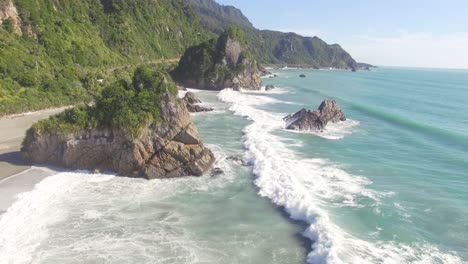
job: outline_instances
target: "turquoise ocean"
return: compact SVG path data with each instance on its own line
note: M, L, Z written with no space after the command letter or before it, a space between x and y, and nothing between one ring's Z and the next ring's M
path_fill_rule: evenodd
M468 263L468 70L384 68L358 72L288 69L272 70L279 77L263 79L265 84L275 85L275 90L254 92L226 90L219 92L195 91L207 106L213 107L216 111L192 115L205 142L217 155L217 166L224 173L201 177L150 181L77 171L63 171L35 166L16 177L41 174L51 175L35 186L32 191L20 194L14 204L0 216L0 263L253 263L257 264L336 263ZM284 129L283 117L302 108L315 109L324 98L334 98L344 111L348 121L329 125L324 132L291 132Z

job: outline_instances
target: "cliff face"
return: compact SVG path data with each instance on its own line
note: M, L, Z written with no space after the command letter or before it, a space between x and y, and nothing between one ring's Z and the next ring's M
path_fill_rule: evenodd
M126 136L120 131L112 130L93 130L63 135L47 134L41 134L33 130L28 133L21 150L23 159L36 163L45 163L68 167L74 169L87 169L112 170L123 176L138 177L143 177L148 179L187 176L189 175L200 176L211 168L215 160L213 153L203 145L185 105L174 96L167 93L160 108L160 119L146 127L140 137L132 139Z
M172 74L175 80L187 87L212 90L220 90L226 88L233 88L237 89L241 88L258 90L261 86L261 73L258 65L248 49L243 36L244 33L239 29L229 29L216 40L212 40L190 48L185 52L178 65Z
M22 35L21 24L21 20L18 14L18 13L17 9L12 0L5 0L0 2L0 25L7 22L10 23L15 34Z

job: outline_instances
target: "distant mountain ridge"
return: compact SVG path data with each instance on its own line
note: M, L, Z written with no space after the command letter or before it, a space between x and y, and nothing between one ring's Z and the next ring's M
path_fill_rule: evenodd
M260 30L256 29L244 14L237 7L220 5L213 0L188 0L189 5L200 15L201 23L205 29L215 34L219 34L231 25L236 25L245 30L255 57L261 64L283 64L306 65L319 68L325 68L354 69L359 68L359 64L340 45L336 44L329 45L318 37L304 37L294 33L286 33L269 30Z

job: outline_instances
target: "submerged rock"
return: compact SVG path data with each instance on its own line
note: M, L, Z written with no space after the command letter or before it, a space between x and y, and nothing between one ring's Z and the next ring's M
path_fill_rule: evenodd
M304 78L307 76L305 74L301 74L300 76L299 74L299 77Z
M61 135L45 133L31 129L28 133L22 147L21 152L23 159L36 163L44 163L62 166L73 169L81 169L105 171L109 170L114 171L123 176L136 177L143 177L149 179L188 176L200 176L210 170L215 160L214 154L203 145L197 130L185 105L172 94L166 93L159 108L160 118L156 121L146 126L140 136L136 138L131 138L118 130L96 129Z
M211 175L210 173L211 177L213 177L218 176L223 174L224 172L221 168L217 167L213 168L211 171Z
M248 166L252 165L241 157L239 156L230 156L225 159L230 160L242 166Z
M186 104L186 106L189 112L206 112L213 111L213 109L211 108L207 108L196 104L201 103L201 99L200 101L193 92L187 92L184 97L183 100Z
M271 85L266 85L265 90L267 91L271 90L275 88L275 86Z
M323 130L329 122L336 123L340 121L345 121L346 119L345 115L337 104L335 100L330 99L326 99L319 106L318 110L314 111L303 109L293 114L287 116L282 119L287 123L286 129L295 130Z

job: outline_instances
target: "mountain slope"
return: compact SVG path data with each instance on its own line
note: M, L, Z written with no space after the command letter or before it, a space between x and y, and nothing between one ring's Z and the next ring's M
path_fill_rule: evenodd
M315 67L332 67L345 69L350 68L355 68L357 65L355 60L343 49L337 44L330 45L317 37L304 37L297 34L266 30L259 30L253 27L251 23L242 13L239 9L231 6L224 6L217 3L213 0L187 0L193 9L199 13L203 27L214 34L218 34L230 26L235 25L241 27L246 33L250 43L252 51L259 62L266 64L298 64L309 65Z
M39 109L46 107L69 104L84 100L88 100L101 89L97 79L111 81L104 70L120 65L141 63L147 61L179 57L189 47L207 39L208 34L199 26L197 14L182 0L149 0L129 1L107 0L82 0L78 1L68 0L59 1L49 0L0 0L0 115Z

